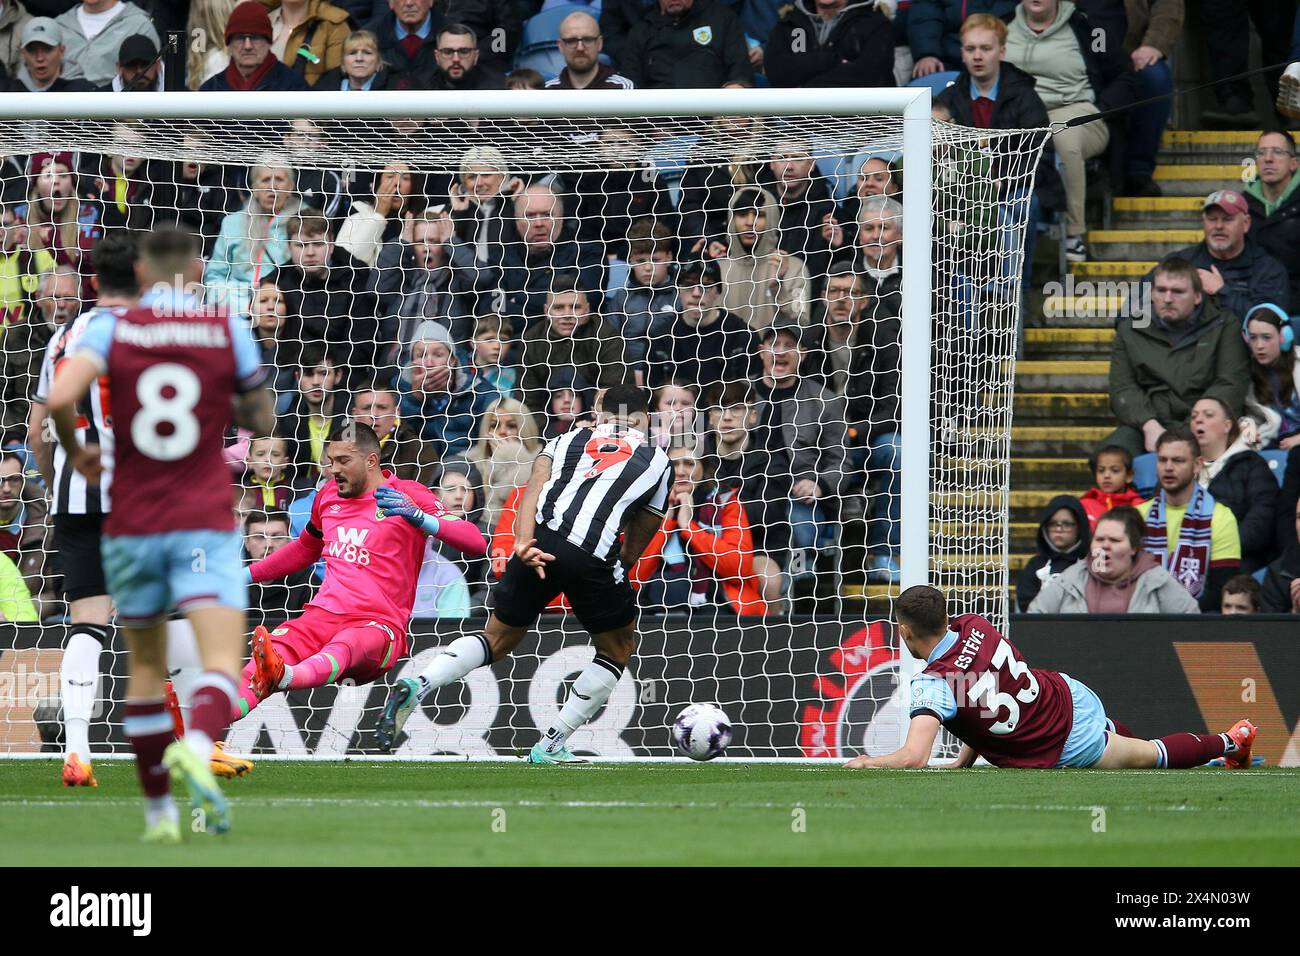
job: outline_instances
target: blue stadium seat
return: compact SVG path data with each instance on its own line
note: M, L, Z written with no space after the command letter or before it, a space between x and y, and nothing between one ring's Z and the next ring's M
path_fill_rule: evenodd
M1286 471L1286 465L1289 451L1280 449L1271 449L1260 453L1268 464L1280 487L1283 483Z
M1258 583L1263 584L1269 567L1266 566L1259 569L1251 575Z
M953 84L960 75L960 71L941 71L922 77L913 78L907 85L911 87L930 87L932 96L936 96L949 86Z
M545 9L524 23L520 45L520 56L526 54L537 48L549 46L558 49L558 32L561 22L570 14L574 12L595 13L589 5L570 2Z
M514 69L532 69L541 74L544 80L548 81L556 77L566 65L558 46L551 46L540 46L531 50L521 51L517 56L514 63Z
M1145 498L1151 498L1158 486L1158 479L1156 467L1156 461L1157 457L1155 453L1147 453L1134 458L1133 462L1134 480L1134 485L1140 494Z

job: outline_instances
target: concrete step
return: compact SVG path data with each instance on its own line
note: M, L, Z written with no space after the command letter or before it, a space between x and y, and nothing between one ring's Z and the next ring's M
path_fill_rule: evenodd
M1160 186L1165 196L1205 196L1218 189L1241 187L1242 166L1238 164L1222 163L1183 163L1158 165L1153 177Z
M1084 262L1070 263L1070 272L1076 277L1095 280L1108 280L1112 282L1141 280L1157 264L1155 260L1125 261L1108 261L1097 259Z
M1102 425L1113 421L1114 417L1109 405L1109 397L1105 392L1050 393L1017 392L1013 400L1013 423L1020 424L1035 422L1042 420L1058 423ZM994 396L990 395L988 399L991 408Z
M1167 196L1150 198L1128 197L1115 197L1112 207L1112 218L1115 225L1123 227L1199 229L1201 224L1201 212L1203 197L1191 196Z
M1013 495L1023 490L1045 490L1065 488L1085 489L1091 485L1092 477L1088 467L1088 460L1086 456L1041 458L1014 455L1011 460L1011 486Z
M1204 236L1200 229L1189 230L1154 228L1150 229L1129 229L1089 230L1086 238L1090 257L1100 260L1157 260L1201 241Z
M1016 392L1105 392L1108 386L1109 360L1027 360L1016 363Z
M1019 524L1030 524L1036 527L1042 512L1053 498L1063 494L1081 496L1093 483L1085 460L1080 458L1074 481L1067 474L1065 479L1047 487L1013 490L1008 493L1009 521ZM936 509L942 509L936 524L956 521L959 513L944 505L960 508L967 500L964 496L956 494L937 495L933 503ZM980 522L977 518L972 523L977 526Z
M1029 457L1086 457L1094 451L1098 443L1114 430L1115 425L1018 425L1011 428L1011 446L1013 455Z
M1052 283L1042 305L1043 319L1048 327L1075 328L1114 328L1115 317L1123 307L1125 295L1114 289L1127 290L1128 286L1119 282L1083 280L1075 281L1073 276L1067 276L1068 284ZM1063 289L1062 294L1052 294L1054 288Z
M1252 159L1255 143L1260 135L1259 131L1222 131L1170 130L1165 133L1157 159L1158 164L1189 163L1231 163L1240 164L1242 160Z
M1037 357L1050 358L1081 356L1110 356L1114 336L1113 325L1109 327L1093 328L1033 328L1025 330L1025 340L1026 354Z
M943 521L931 523L932 533L958 538L964 535L973 535L979 537L986 537L999 533L1000 528L994 523L978 521L970 523L962 522ZM1035 552L1037 548L1036 538L1039 525L1036 520L1023 522L1010 522L1008 526L1010 550L1014 552Z

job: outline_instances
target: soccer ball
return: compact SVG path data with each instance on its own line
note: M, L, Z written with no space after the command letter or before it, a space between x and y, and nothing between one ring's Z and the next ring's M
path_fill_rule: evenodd
M690 704L680 712L672 727L672 739L679 752L696 761L707 761L720 756L731 741L732 733L730 720L719 707L709 704Z

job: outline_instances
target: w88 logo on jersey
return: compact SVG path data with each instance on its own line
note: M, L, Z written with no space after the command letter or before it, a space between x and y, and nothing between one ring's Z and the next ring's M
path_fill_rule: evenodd
M337 528L337 540L328 543L326 550L327 556L339 558L350 563L366 566L370 565L370 553L364 546L367 537L370 529L363 529L341 527Z

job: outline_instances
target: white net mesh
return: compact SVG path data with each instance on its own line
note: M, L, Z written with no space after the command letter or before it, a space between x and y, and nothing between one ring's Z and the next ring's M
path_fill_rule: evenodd
M0 123L3 249L5 471L26 476L2 486L6 552L28 587L9 589L4 617L26 623L0 636L0 669L10 691L0 706L0 755L60 749L59 662L69 623L50 511L85 511L86 492L41 477L28 431L31 398L48 338L94 300L91 249L104 232L176 224L203 237L205 299L249 315L278 396L276 436L231 435L228 457L250 561L283 545L304 526L321 474L327 425L351 417L377 428L386 468L432 487L450 508L481 525L490 553L476 561L437 541L427 550L415 599L411 652L375 683L272 696L231 728L231 748L303 756L374 752L373 725L392 679L416 674L453 637L479 629L513 541L513 514L537 450L588 412L599 389L626 382L652 389L652 440L670 452L677 477L666 523L633 573L641 609L639 652L605 709L571 746L606 756L667 756L672 715L689 701L719 703L737 726L732 756L839 756L891 748L898 738L895 643L886 623L900 554L902 280L902 119L897 116L529 118L525 93L516 119L13 121ZM1017 134L936 125L934 131L931 408L907 410L930 418L930 581L950 594L952 609L1005 620L1011 394L1028 200L1046 131ZM531 744L558 711L565 686L593 653L572 615L559 606L511 658L432 695L398 741L398 754L506 754ZM250 622L275 624L298 614L320 584L320 566L250 590ZM113 638L90 734L97 752L122 752L123 644ZM186 670L175 676L184 705Z

